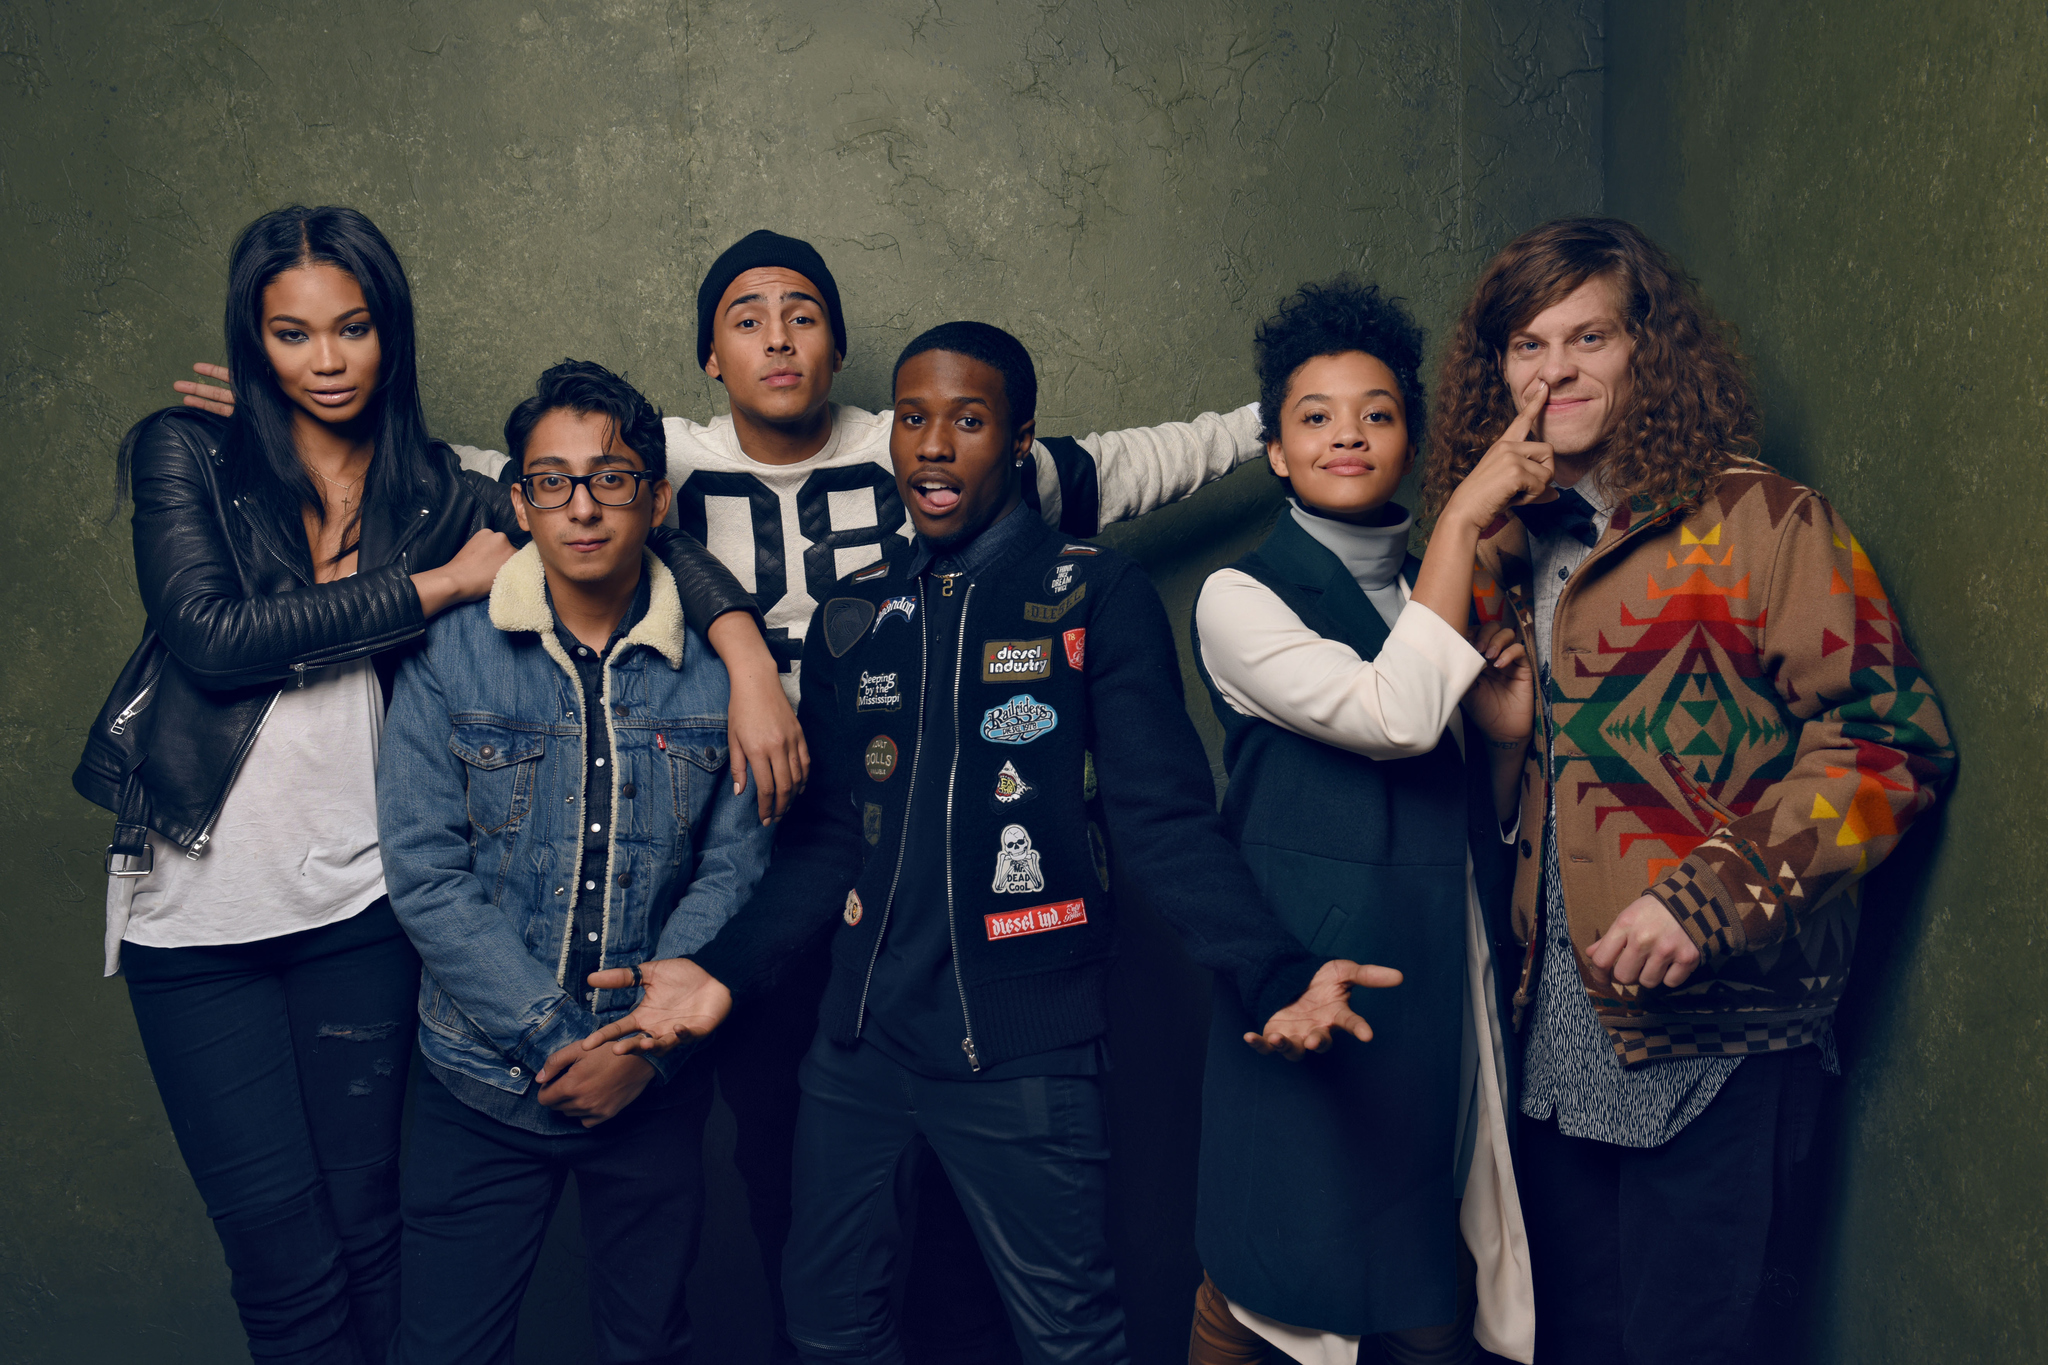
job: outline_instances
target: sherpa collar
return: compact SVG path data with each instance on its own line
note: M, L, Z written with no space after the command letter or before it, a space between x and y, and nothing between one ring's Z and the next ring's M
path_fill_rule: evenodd
M560 653L561 645L554 637L553 618L546 591L545 571L536 546L530 543L504 564L494 581L489 600L490 620L500 631L537 633L552 646L550 654ZM620 641L620 649L642 644L662 655L673 669L683 667L686 628L679 596L671 573L657 557L643 548L643 572L649 576L649 607L643 619Z

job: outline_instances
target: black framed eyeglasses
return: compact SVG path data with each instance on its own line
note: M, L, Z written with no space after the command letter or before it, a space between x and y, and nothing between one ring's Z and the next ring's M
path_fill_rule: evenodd
M661 475L652 471L621 469L606 469L583 475L549 472L524 475L518 481L529 506L536 510L555 510L565 506L571 501L578 486L586 488L594 502L607 507L625 507L636 502L642 484L660 479Z

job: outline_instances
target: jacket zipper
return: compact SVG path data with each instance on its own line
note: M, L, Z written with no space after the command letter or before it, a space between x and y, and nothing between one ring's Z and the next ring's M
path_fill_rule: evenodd
M225 780L202 825L200 834L185 851L185 857L195 861L202 856L211 836L210 831L224 805L239 770L281 696L281 692L273 694L258 722L243 739L232 760Z
M864 1026L866 1004L871 987L873 972L886 931L907 850L910 807L915 798L917 774L922 752L922 737L926 715L925 696L929 662L929 615L925 610L924 589L921 581L918 588L921 621L920 681L917 722L913 744L912 766L908 775L909 795L906 799L906 813L900 838L898 856L878 927L857 1011L855 1034L859 1034Z
M974 584L970 582L961 605L959 636L957 642L952 711L954 749L947 787L944 851L945 855L948 927L953 969L962 1009L965 1034L960 1044L973 1072L978 1072L981 1068L972 1028L971 1017L960 964L955 917L952 845L952 819L960 746L960 693L968 615Z
M126 724L142 709L156 685L156 681L152 680L142 688L125 709L118 714L110 724L110 733L117 735L125 733Z

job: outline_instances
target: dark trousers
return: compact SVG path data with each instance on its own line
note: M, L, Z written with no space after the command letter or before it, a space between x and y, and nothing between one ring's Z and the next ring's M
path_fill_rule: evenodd
M478 1114L428 1074L418 1086L404 1186L403 1307L393 1365L508 1365L513 1360L519 1308L565 1181L576 1175L588 1268L594 1359L600 1365L681 1365L689 1359L690 1333L684 1286L696 1256L703 1210L702 1134L711 1098L706 1069L691 1065L669 1082L658 1106L642 1106L652 1089L616 1117L580 1135L542 1135Z
M1760 1365L1787 1342L1750 1339L1766 1278L1777 1274L1773 1252L1796 1242L1799 1230L1785 1224L1811 1214L1813 1136L1824 1079L1817 1048L1806 1047L1780 1053L1751 1055L1737 1068L1702 1114L1659 1148L1635 1149L1560 1134L1554 1121L1521 1120L1515 1167L1535 1278L1537 1365Z
M381 1361L398 1309L398 1150L418 987L419 962L385 899L338 924L245 944L167 949L124 944L123 967L145 1050L177 1142L220 1238L251 1355L259 1361L309 1365L365 1365Z
M1036 1077L1005 1081L935 1081L901 1067L870 1046L842 1049L820 1036L802 1066L793 1209L800 1234L789 1242L784 1272L791 1335L805 1361L899 1363L905 1358L896 1323L901 1267L924 1149L934 1155L958 1197L1004 1300L1022 1356L1027 1362L1125 1362L1124 1315L1116 1294L1106 1230L1107 1124L1098 1077Z
M830 972L829 951L821 947L792 960L769 992L739 1004L709 1044L705 1060L715 1071L719 1092L733 1112L737 1131L734 1161L745 1183L751 1224L761 1255L776 1329L770 1365L792 1365L798 1357L787 1331L782 1281L784 1250L791 1234L793 1153L799 1106L798 1070L815 1036L819 1003ZM902 1342L909 1365L1008 1365L1018 1358L1003 1303L943 1170L925 1149L917 1172L916 1227L903 1290Z

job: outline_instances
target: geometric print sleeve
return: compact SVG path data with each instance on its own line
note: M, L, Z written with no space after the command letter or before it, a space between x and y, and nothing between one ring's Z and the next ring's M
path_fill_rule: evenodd
M1762 620L1718 622L1720 628L1755 641L1754 649L1731 649L1740 676L1721 675L1722 685L1769 691L1798 732L1773 761L1753 771L1725 805L1705 794L1714 766L1742 740L1702 732L1695 748L1665 754L1662 762L1713 833L1650 891L1672 911L1709 962L1766 951L1803 933L1809 911L1844 892L1888 854L1916 816L1931 805L1955 768L1955 754L1942 710L1866 553L1836 511L1815 492L1759 482L1747 496L1764 498L1778 538L1758 602ZM1735 549L1703 543L1691 546L1687 563L1721 564ZM1801 943L1807 960L1823 971L1833 955L1822 944Z

